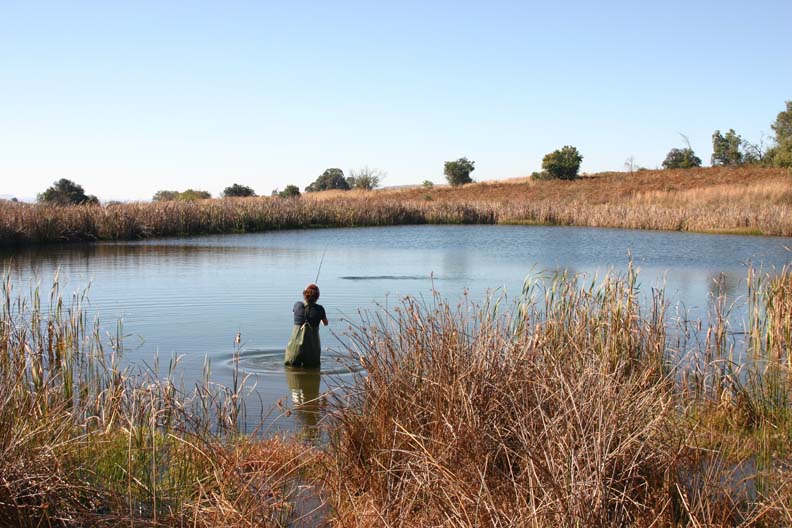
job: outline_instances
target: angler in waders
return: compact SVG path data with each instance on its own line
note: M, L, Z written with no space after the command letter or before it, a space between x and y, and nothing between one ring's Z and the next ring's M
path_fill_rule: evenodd
M284 365L305 368L313 368L320 366L321 347L319 333L319 326L320 322L327 326L328 322L324 308L316 303L319 297L319 288L314 284L309 284L303 293L304 300L295 304L293 309L294 317L294 327L285 352Z

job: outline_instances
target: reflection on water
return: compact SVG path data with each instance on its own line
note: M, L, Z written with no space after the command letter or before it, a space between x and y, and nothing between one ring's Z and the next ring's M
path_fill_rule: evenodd
M319 420L321 407L320 394L320 383L321 377L318 369L301 369L286 367L286 378L296 419L306 439L317 440L319 436L317 424Z
M624 273L631 255L639 274L641 293L649 296L653 286L665 284L667 300L684 308L684 318L706 318L711 308L710 296L721 289L735 300L745 295L746 262L762 265L766 271L789 263L791 239L605 229L528 226L404 226L396 227L291 231L87 245L51 246L0 251L0 264L14 275L17 292L25 292L31 279L39 280L45 290L58 270L65 296L90 285L90 315L99 317L109 332L114 332L116 320L123 317L123 333L137 338L126 339L125 361L138 365L150 364L154 356L179 356L181 373L186 383L201 379L207 357L216 382L228 384L234 371L230 359L235 335L241 333L240 369L254 378L256 394L264 406L291 399L292 386L288 375L284 377L283 351L293 326L292 308L306 285L314 280L321 257L326 249L319 285L330 325L322 334L323 354L318 394L327 390L328 379L349 374L339 357L349 325L360 323L358 312L396 303L404 294L431 298L432 288L453 303L466 292L470 301L481 301L492 290L514 299L521 292L526 278L547 277L552 270L580 273L588 280L611 269Z

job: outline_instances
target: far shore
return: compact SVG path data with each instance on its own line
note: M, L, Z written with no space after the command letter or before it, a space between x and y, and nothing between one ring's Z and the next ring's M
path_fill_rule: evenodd
M788 169L749 167L727 168L719 167L681 170L647 170L586 175L573 181L517 179L475 183L454 187L445 185L404 187L366 191L328 191L304 194L294 198L261 197L75 206L68 207L0 201L0 246L22 246L48 243L134 240L164 237L256 232L286 229L431 224L489 224L582 226L768 236L792 236L792 174Z

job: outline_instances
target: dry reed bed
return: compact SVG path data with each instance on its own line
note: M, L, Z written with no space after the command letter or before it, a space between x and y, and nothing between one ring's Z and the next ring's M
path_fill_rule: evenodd
M215 386L207 381L186 392L175 385L171 370L160 375L155 370L139 373L119 368L117 360L122 351L121 329L116 336L102 336L98 326L87 322L80 295L65 305L55 282L50 297L50 308L43 308L38 290L22 296L14 295L9 277L3 281L2 313L0 320L0 526L284 526L293 516L293 502L306 499L303 485L310 484L308 468L316 462L317 453L295 442L273 437L267 440L240 434L242 381L229 388Z
M336 468L329 478L339 526L789 526L792 521L792 371L790 367L790 278L770 283L754 278L752 319L745 342L750 360L733 363L727 319L717 319L703 334L699 360L682 363L669 329L661 292L642 310L634 274L621 278L609 277L599 286L584 286L571 277L559 277L547 286L528 286L525 298L508 313L496 305L452 307L436 298L425 305L409 298L391 314L372 315L353 331L350 357L367 368L351 393L337 401L331 456Z
M119 240L321 227L342 227L414 224L505 223L528 223L690 231L718 231L769 235L792 236L792 179L786 171L775 169L731 169L714 168L683 171L647 171L633 174L611 173L583 178L573 182L521 180L473 184L458 188L438 187L431 189L386 190L370 192L330 192L293 199L261 198L91 206L63 207L0 202L0 245L19 245L52 242Z
M331 441L323 455L293 440L240 435L243 381L225 389L205 382L188 392L176 387L170 374L138 374L117 367L123 348L122 329L112 336L100 335L98 324L87 322L79 295L65 305L55 282L46 310L37 291L17 297L8 278L3 283L0 352L0 524L18 526L280 526L290 521L294 504L317 497L301 495L301 483L316 485L333 505L330 521L339 526L788 526L792 521L792 358L792 276L787 273L774 278L751 276L746 334L731 329L726 299L716 299L711 327L682 329L701 333L700 346L681 354L680 332L671 332L662 292L641 304L635 272L623 277L607 277L597 286L566 275L526 285L522 300L507 309L499 303L453 307L436 298L422 304L409 298L397 309L365 316L350 337L350 360L362 362L367 371L335 401L328 431Z

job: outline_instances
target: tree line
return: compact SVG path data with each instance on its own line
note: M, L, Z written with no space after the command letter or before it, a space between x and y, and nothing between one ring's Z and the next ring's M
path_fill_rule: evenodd
M730 166L751 165L785 167L792 167L792 101L788 101L771 126L774 134L769 145L765 146L763 138L759 143L752 143L740 136L734 129L729 129L725 134L718 130L712 133L712 150L711 166ZM303 190L308 193L330 190L372 190L380 186L386 174L383 170L366 167L352 171L347 177L340 168L328 168ZM583 157L576 147L567 145L544 156L542 163L542 171L532 173L533 179L552 179L571 180L577 178ZM60 205L87 205L100 203L96 196L86 194L82 186L64 177L36 197L39 202ZM696 154L687 138L683 135L684 147L671 149L662 163L663 169L683 169L701 167L703 162ZM456 160L444 162L444 174L449 184L453 187L473 182L471 174L475 169L475 161L463 157ZM154 194L152 201L190 201L211 198L211 193L201 190L188 189L184 191L161 190ZM257 196L251 187L235 183L222 191L221 197L226 198ZM284 198L299 197L301 193L298 186L290 184L282 190L274 189L270 195ZM625 165L631 173L634 168L634 160L631 156ZM425 180L423 186L429 188L433 187L433 182Z

